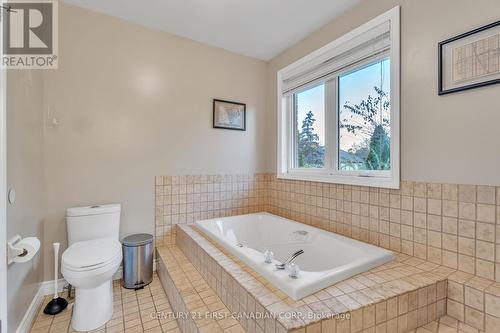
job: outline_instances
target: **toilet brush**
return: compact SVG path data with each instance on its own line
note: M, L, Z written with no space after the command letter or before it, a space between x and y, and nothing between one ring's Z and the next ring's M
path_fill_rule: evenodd
M58 296L58 258L60 243L53 243L54 252L55 256L55 265L54 294L53 299L47 304L44 310L44 314L55 315L63 311L67 307L68 303L64 298Z

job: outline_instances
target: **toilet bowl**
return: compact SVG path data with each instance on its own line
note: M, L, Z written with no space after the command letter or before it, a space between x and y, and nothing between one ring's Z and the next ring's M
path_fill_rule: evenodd
M75 287L75 303L73 308L72 323L73 330L81 331L90 331L102 326L113 316L113 302L112 277L119 267L122 260L122 252L120 242L114 238L101 238L77 242L71 245L62 255L61 270L66 281Z
M75 287L75 300L71 324L73 329L77 331L90 331L102 326L113 316L113 302L112 277L122 262L122 252L119 240L119 232L121 208L121 204L107 204L68 208L66 214L69 247L63 253L61 263L61 272L66 280Z

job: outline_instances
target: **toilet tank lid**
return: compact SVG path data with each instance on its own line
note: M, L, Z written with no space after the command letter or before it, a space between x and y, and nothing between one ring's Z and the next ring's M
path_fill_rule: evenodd
M79 207L67 208L67 214L65 214L69 217L84 216L94 215L105 214L120 212L121 208L121 204L107 204L103 205L96 205Z

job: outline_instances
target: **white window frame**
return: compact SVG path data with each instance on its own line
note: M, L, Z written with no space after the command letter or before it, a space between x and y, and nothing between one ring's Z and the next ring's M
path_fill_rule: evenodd
M400 7L397 6L375 18L319 49L278 71L277 76L278 133L277 144L277 177L284 179L302 180L390 188L399 188L400 184ZM294 136L292 104L293 96L282 94L284 78L299 73L307 72L308 68L313 68L327 59L330 59L340 45L344 48L351 42L352 47L358 46L353 42L355 38L388 21L390 25L390 49L383 54L375 55L365 62L367 64L372 63L378 59L390 58L390 139L391 169L386 171L360 170L350 171L338 170L337 165L338 148L337 139L338 135L337 108L334 102L326 100L325 107L325 139L327 147L335 147L335 151L327 150L325 156L325 168L294 168L294 161L293 140ZM334 89L335 93L324 94L326 99L337 94L336 80L331 81L327 79L325 83L326 89ZM350 72L353 68L346 67L331 75L335 77ZM319 83L313 83L305 86L298 91L310 88ZM355 64L354 70L358 69L362 64Z

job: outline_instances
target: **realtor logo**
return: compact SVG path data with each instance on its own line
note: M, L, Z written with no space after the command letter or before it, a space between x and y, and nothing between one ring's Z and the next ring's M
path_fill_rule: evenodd
M5 4L8 9L3 17L3 43L2 66L6 68L17 69L56 69L58 65L57 48L58 37L57 20L57 0L36 1L30 0L18 0L16 1L10 1Z

